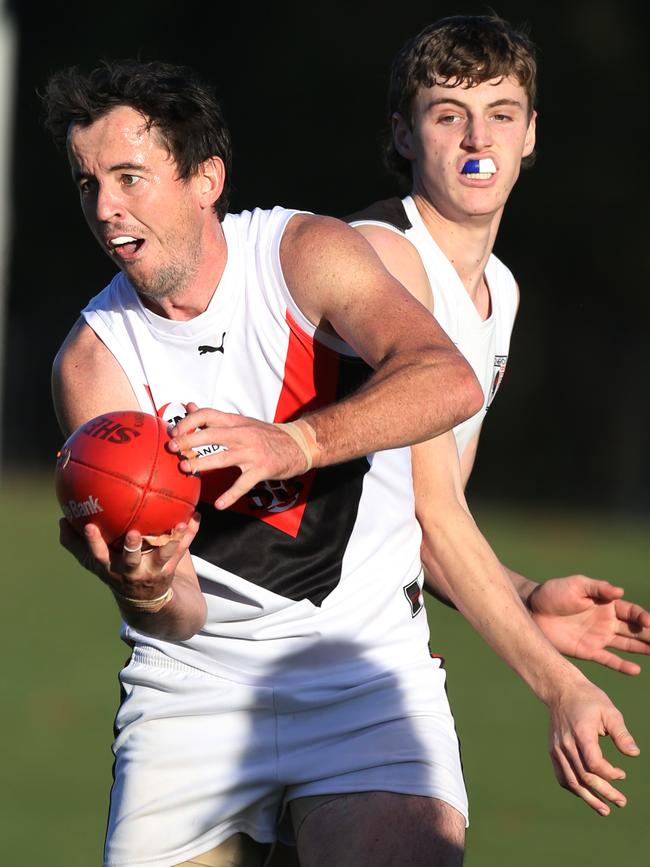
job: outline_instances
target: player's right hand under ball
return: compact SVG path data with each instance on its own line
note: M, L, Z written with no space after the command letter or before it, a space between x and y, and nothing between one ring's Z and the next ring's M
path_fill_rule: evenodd
M199 528L200 516L196 512L187 524L181 523L174 528L170 536L157 537L163 544L157 544L156 537L148 537L143 548L143 538L137 530L128 531L121 546L108 546L96 525L88 524L84 529L84 538L77 534L64 517L59 522L61 544L72 553L82 566L95 574L120 595L146 599L149 594L152 598L166 591L174 576L176 567L188 549Z
M120 547L108 546L96 525L88 524L84 529L84 537L79 536L65 519L60 519L60 540L63 546L73 554L80 564L100 578L113 592L125 621L134 628L167 640L177 641L186 640L196 633L205 623L207 608L189 552L189 547L199 528L200 515L196 512L187 524L178 524L162 545L143 544L143 538L137 530L129 530ZM163 605L154 604L163 596Z

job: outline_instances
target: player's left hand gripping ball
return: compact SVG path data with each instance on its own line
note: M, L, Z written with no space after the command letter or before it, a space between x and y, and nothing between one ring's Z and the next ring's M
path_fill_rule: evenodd
M194 512L200 491L200 478L182 472L179 468L179 459L165 447L169 440L166 422L152 415L135 411L115 411L96 417L79 428L68 438L58 455L56 469L56 493L64 515L77 531L82 532L85 524L92 523L98 526L106 542L112 544L121 538L128 529L136 529L143 535L159 536L168 533L177 524L187 522Z

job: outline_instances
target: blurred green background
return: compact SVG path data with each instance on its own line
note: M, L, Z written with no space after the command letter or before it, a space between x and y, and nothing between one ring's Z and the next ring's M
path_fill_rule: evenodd
M110 783L112 723L118 700L117 673L129 651L117 638L118 615L107 590L57 545L57 510L50 478L8 479L0 495L0 516L4 534L2 655L5 663L2 686L4 709L3 803L0 812L0 865L99 866ZM622 787L630 799L627 807L603 820L555 783L546 749L546 713L542 706L455 613L435 603L430 608L433 648L447 657L448 687L461 741L472 812L466 864L470 867L640 867L648 863L650 848L650 738L649 659L641 676L630 678L589 665L585 667L621 709L643 752L639 758L621 761L629 775ZM573 514L546 514L484 507L475 510L480 525L505 563L537 579L580 571L622 583L630 598L650 608L650 586L646 578L650 551L647 522Z

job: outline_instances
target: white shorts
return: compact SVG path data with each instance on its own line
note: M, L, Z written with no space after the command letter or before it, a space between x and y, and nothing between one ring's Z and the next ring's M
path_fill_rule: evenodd
M199 671L149 648L137 648L121 675L124 697L116 718L115 766L104 867L170 867L211 849L238 831L266 844L279 838L278 822L288 801L304 796L371 791L386 791L435 797L449 803L467 818L467 801L455 730L444 687L445 673L433 659L404 670L377 674L359 685L304 684L298 695L277 686L237 683Z

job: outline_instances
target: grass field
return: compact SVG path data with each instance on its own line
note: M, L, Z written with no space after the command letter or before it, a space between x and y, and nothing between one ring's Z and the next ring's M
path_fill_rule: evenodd
M3 719L2 798L0 813L0 864L21 866L46 864L50 867L93 867L99 865L110 779L112 721L118 698L116 675L127 653L117 636L118 616L107 591L57 546L57 510L48 481L22 482L21 486L6 480L0 495L0 511L3 543L2 596ZM524 686L484 645L455 613L437 604L430 606L433 648L447 656L448 686L461 740L472 811L466 865L476 867L641 867L650 861L650 658L639 678L628 678L591 666L584 666L620 707L643 752L640 758L621 762L629 774L623 787L629 798L628 807L603 820L556 785L546 751L546 713ZM490 510L477 510L478 521L504 561L535 579L580 571L624 584L628 597L650 607L648 522Z

